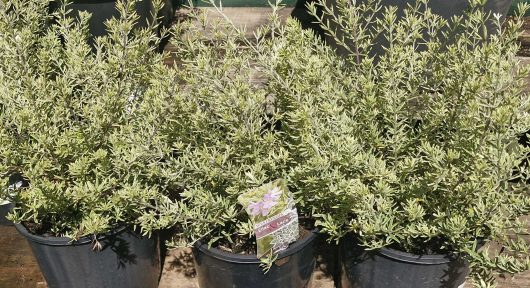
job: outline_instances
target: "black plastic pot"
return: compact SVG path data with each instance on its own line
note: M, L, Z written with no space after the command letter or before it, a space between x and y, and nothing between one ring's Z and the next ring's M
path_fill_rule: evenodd
M7 214L11 211L14 205L10 203L2 205L0 205L0 225L9 226L13 225L13 223L7 219L6 218Z
M353 236L349 235L342 240L339 245L340 278L340 288L411 288L415 287L422 288L462 288L469 271L469 266L466 260L450 255L416 255L386 248L373 251L366 251L358 245Z
M207 244L197 242L193 250L198 282L200 288L278 288L282 287L297 288L310 287L312 276L316 263L314 241L317 235L314 231L311 235L292 244L285 251L281 252L276 261L268 273L265 274L260 266L260 262L255 255L243 255L228 253L215 248L208 248Z
M34 235L28 232L22 224L15 224L16 228L28 241L49 287L54 288L97 288L157 288L160 270L160 258L157 237L149 238L143 237L126 228L120 228L111 233L101 236L98 241L103 245L101 251L93 251L92 238L84 237L73 243L70 238L45 237Z

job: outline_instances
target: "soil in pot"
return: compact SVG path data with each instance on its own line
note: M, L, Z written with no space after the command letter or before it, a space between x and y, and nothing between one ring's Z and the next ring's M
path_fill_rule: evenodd
M21 224L15 224L16 228L28 241L49 287L54 288L68 288L72 287L81 288L89 287L114 288L157 288L160 272L160 262L159 245L157 237L147 238L140 235L127 228L121 228L98 238L101 248L98 252L93 250L94 244L92 237L85 237L73 242L69 238L40 236L29 233L25 226Z
M301 238L279 254L277 259L269 271L265 274L255 253L255 245L250 242L241 241L235 245L220 242L216 247L208 248L207 243L197 242L194 247L193 251L199 287L204 288L214 287L219 288L261 288L284 287L297 288L310 287L312 276L316 263L314 242L317 236L316 232L302 229Z
M386 248L370 251L365 251L352 234L340 240L339 248L340 288L408 288L412 287L431 288L462 288L469 271L469 264L462 258L447 254L417 255Z

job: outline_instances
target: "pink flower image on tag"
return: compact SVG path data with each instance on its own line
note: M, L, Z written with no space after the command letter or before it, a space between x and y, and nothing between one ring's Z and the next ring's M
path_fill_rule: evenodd
M270 213L271 208L278 204L278 201L282 193L282 190L278 187L274 187L274 188L270 190L267 194L265 194L262 201L257 202L253 202L249 204L248 209L250 210L250 214L254 216L261 214L262 216L266 216Z

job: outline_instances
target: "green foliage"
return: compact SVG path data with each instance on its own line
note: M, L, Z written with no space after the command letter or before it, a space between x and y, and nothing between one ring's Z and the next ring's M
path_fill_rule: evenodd
M526 157L530 150L518 144L518 136L529 129L529 99L523 91L525 71L515 56L522 18L502 24L496 16L481 12L482 0L475 0L466 15L446 21L431 13L422 0L400 17L394 7L383 7L375 0L358 5L342 0L318 13L318 5L326 5L324 0L309 7L338 46L348 53L340 58L310 31L304 31L294 19L281 24L276 12L250 41L228 21L211 24L199 15L173 26L174 69L161 64L167 55L156 53L155 23L147 29L133 30L132 1L118 3L123 17L108 22L110 36L97 39L94 49L87 44L86 13L73 21L63 9L51 16L46 13L48 1L2 0L0 6L0 108L0 179L4 188L11 174L20 172L31 184L8 197L18 205L12 219L36 223L52 234L73 237L104 232L119 224L139 224L147 231L177 224L176 241L189 244L199 240L237 242L252 236L252 222L236 199L247 191L277 179L285 178L303 216L316 217L322 230L337 239L349 232L355 233L368 250L390 245L413 253L459 253L470 259L478 286L493 285L492 271L515 273L529 268L528 243L518 236L528 234L525 217L530 210ZM501 251L477 250L478 242L500 243ZM161 191L179 191L172 203ZM273 258L263 264L269 268Z
M30 182L29 187L20 189L13 195L0 195L0 198L9 198L17 207L11 217L14 221L30 223L33 232L74 238L109 231L119 225L140 225L146 233L156 228L153 213L145 206L155 207L166 200L158 188L156 163L167 154L158 128L170 112L166 103L173 88L174 74L162 64L166 55L156 53L157 36L155 23L144 29L132 29L138 18L134 10L135 1L118 1L117 7L122 17L107 22L109 35L96 39L94 47L89 46L87 21L90 16L85 11L70 19L67 7L63 6L51 15L48 11L49 0L2 0L0 4L0 167L1 186L6 188L8 177L16 172Z
M225 21L212 23L198 15L192 21L180 23L173 28L175 55L179 60L177 70L181 87L173 102L175 111L164 129L172 140L176 156L164 164L168 181L182 188L181 201L161 213L174 215L180 231L176 238L180 244L194 242L204 237L212 244L220 238L233 243L239 235L250 239L253 233L250 218L236 199L243 193L280 178L286 179L290 190L296 197L302 214L310 215L313 210L309 202L305 201L307 193L317 193L316 179L303 179L296 177L300 171L314 171L327 170L316 162L306 163L314 148L307 137L314 137L312 130L338 105L329 105L327 100L329 89L323 86L320 92L313 88L319 83L333 82L329 87L340 84L332 79L336 71L332 65L335 54L310 32L302 30L299 24L290 19L285 26L280 24L277 14L273 14L271 22L258 30L252 40L245 39L244 33ZM322 195L314 204L333 200L333 196L324 200ZM305 74L298 74L291 65L303 70ZM289 61L293 53L298 55L295 61ZM203 28L214 26L206 35ZM311 185L311 191L303 191Z
M522 24L520 17L503 24L497 16L484 13L480 7L485 1L471 1L471 8L462 16L446 21L429 11L427 1L419 1L399 18L396 7L382 7L378 1L368 1L355 5L348 1L336 1L334 6L326 6L325 0L308 6L340 49L347 51L339 76L341 85L331 97L341 95L343 112L337 114L333 123L350 121L348 133L364 153L351 153L342 162L328 163L342 174L345 182L350 178L351 186L342 185L339 190L344 200L336 210L322 211L320 223L325 231L338 238L348 231L354 232L368 250L390 245L414 253L461 253L470 259L478 286L493 285L492 271L516 273L530 268L529 247L522 236L528 235L528 222L521 218L530 211L526 157L529 150L518 143L519 136L530 128L528 95L523 92L526 68L520 66L515 55L519 47L516 41ZM502 250L488 253L486 248L476 253L479 241L498 243ZM322 150L337 151L350 144L337 142L338 146L323 147ZM318 6L324 7L322 17L317 11ZM385 42L384 51L376 50ZM523 14L527 7L520 6Z
M161 213L175 215L180 243L189 243L205 237L211 244L221 238L233 243L236 235L252 236L250 221L236 200L240 194L279 178L286 179L302 213L317 218L321 229L337 239L349 232L355 232L368 250L391 245L413 253L459 253L471 260L478 284L490 285L492 270L514 273L528 269L528 245L516 237L526 234L526 223L519 217L530 212L525 159L529 150L518 144L518 136L529 128L527 95L523 93L525 69L518 65L516 40L521 24L520 17L502 26L495 16L482 13L477 1L466 16L446 21L424 9L426 2L420 1L400 19L395 8L383 8L375 0L356 6L347 1L338 1L335 7L324 8L324 17L319 15L315 4L309 7L338 45L348 52L345 58L338 57L314 35L292 20L283 25L273 16L272 22L255 33L255 39L247 40L242 32L223 21L205 37L206 18L183 24L174 29L182 90L175 100L177 112L166 129L178 155L166 164L168 181L178 183L183 189L181 201ZM500 243L504 249L490 254L476 249L479 241ZM385 38L387 43L384 52L377 48Z

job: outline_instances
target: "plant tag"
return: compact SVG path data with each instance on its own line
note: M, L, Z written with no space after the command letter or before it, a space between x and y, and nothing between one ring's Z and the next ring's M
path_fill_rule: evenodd
M252 190L238 197L238 201L242 204L246 211L250 216L254 224L254 231L256 236L257 248L257 257L260 258L270 253L276 254L286 249L290 243L295 242L299 236L298 214L294 204L294 200L288 189L285 179L279 179Z

